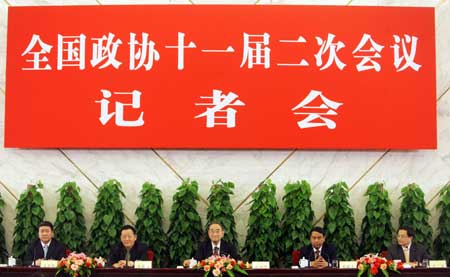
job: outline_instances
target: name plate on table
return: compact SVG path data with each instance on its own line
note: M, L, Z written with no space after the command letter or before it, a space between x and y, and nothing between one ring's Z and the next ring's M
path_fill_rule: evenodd
M56 268L58 264L58 261L56 260L42 260L40 264L40 267L43 268Z
M357 262L355 261L339 261L339 268L342 269L353 269L357 268Z
M429 267L432 268L445 268L447 267L446 260L430 260L429 263Z
M139 269L151 269L152 267L152 261L142 261L136 260L134 263L134 268Z
M270 262L268 261L253 261L252 264L252 268L255 269L270 269Z

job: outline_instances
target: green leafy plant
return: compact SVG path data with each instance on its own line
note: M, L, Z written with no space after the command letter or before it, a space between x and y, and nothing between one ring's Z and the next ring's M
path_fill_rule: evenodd
M170 261L172 266L181 265L184 259L192 258L196 250L198 242L203 233L202 230L201 218L196 210L196 202L199 198L198 191L198 182L187 179L183 181L181 186L177 188L177 191L173 197L173 203L170 216L170 224L168 232L169 250Z
M5 230L2 223L3 221L3 211L2 211L5 205L5 203L0 194L0 263L6 263L7 259L8 253L6 249L5 238Z
M312 209L310 197L311 197L311 189L310 185L307 181L303 180L292 183L287 183L284 188L285 194L283 198L285 209L282 219L282 250L287 262L291 262L291 254L293 250L299 249L303 246L309 244L309 233L312 228L314 216L314 213Z
M366 214L362 222L361 235L360 254L363 255L369 253L378 253L381 251L385 251L391 245L393 229L391 222L391 214L390 209L392 204L389 198L388 192L384 187L382 183L375 183L370 185L364 195L369 197L366 207Z
M154 253L154 257L153 264L155 267L166 266L166 262L168 257L167 242L167 236L162 227L163 219L163 213L162 208L163 204L163 200L161 192L155 185L148 182L145 182L142 186L140 194L141 201L135 212L137 218L136 227L137 235L139 240L147 244Z
M43 205L43 198L39 190L43 188L43 184L40 180L36 185L29 185L27 189L20 195L16 208L16 224L14 229L13 252L14 257L22 261L25 255L28 244L38 236L38 227L40 223L45 218L45 213L42 207Z
M247 236L243 250L247 259L251 261L257 261L259 260L270 261L272 265L278 264L279 253L281 249L280 239L281 233L280 225L281 221L281 217L276 200L276 187L269 179L263 184L261 184L258 190L252 194L252 198L250 210L250 214L248 224L248 231Z
M450 264L450 184L447 184L440 192L440 200L437 207L441 214L439 218L439 222L438 229L439 233L436 238L434 242L434 247L437 259L443 259L447 260L447 264Z
M55 224L55 237L64 243L66 247L72 251L81 252L84 250L86 239L86 229L83 211L82 200L80 196L80 189L75 182L66 182L58 191L60 194L60 198L57 207L57 212Z
M325 194L326 211L324 219L324 227L327 239L327 241L335 245L337 252L337 258L340 260L353 260L356 256L357 243L355 231L355 222L352 208L349 203L348 198L349 197L347 184L344 182L339 182L328 188Z
M402 200L400 208L399 226L408 226L414 229L415 233L414 241L419 243L425 246L429 250L431 250L432 236L432 228L429 223L430 211L426 208L426 204L424 198L424 194L420 187L416 184L412 183L403 188L402 188L400 197Z
M233 182L224 182L220 180L212 184L210 191L210 195L208 197L209 202L209 206L207 209L207 228L211 222L217 222L221 223L224 228L225 233L224 236L224 240L231 243L237 247L238 246L236 229L234 216L233 215L233 209L230 201L230 197L233 193L233 190L235 186Z
M123 207L122 206L121 197L125 197L124 193L123 193L121 184L116 179L112 179L107 181L99 188L99 192L95 206L94 211L95 218L92 226L90 230L91 236L89 243L90 247L91 247L90 252L92 256L99 256L106 257L109 253L111 247L118 242L119 234L120 229L123 227L124 219Z

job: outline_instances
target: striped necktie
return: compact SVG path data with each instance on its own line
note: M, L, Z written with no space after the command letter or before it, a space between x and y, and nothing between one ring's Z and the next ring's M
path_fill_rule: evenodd
M319 249L315 249L314 252L315 256L315 260L317 260L319 258L320 254L320 250Z

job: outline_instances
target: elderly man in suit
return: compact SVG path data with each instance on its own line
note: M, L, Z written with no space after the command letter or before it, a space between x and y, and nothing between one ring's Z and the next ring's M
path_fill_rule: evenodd
M425 247L413 241L414 236L414 232L412 228L405 226L403 226L398 229L397 234L397 243L389 248L386 258L390 260L400 260L404 263L406 263L414 267L416 266L425 259L431 259Z
M224 235L224 229L222 225L218 222L211 222L208 227L208 239L205 241L200 243L194 257L195 260L200 261L204 259L208 258L212 256L229 256L237 260L241 258L239 256L237 253L236 247L232 244L223 240L222 239ZM183 264L186 268L189 264L190 260L185 260Z
M48 221L44 221L39 224L38 231L38 239L35 240L28 246L24 260L24 265L29 265L40 266L42 260L59 260L66 256L65 248L64 244L53 238L54 234L54 231L52 223Z

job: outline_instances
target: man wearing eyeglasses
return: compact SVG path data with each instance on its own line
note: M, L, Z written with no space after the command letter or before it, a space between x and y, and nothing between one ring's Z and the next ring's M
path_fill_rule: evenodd
M208 258L212 256L229 256L237 260L240 258L234 245L223 240L222 239L224 235L224 229L222 225L218 222L213 222L209 224L208 231L208 235L209 239L199 244L198 248L194 257L195 260L200 261L204 259ZM183 264L186 268L189 264L190 260L185 260Z
M404 263L408 264L412 267L415 267L425 259L431 259L425 247L413 241L415 233L413 229L407 226L403 226L398 229L397 234L397 244L390 247L387 254L386 258L389 260L400 260Z

